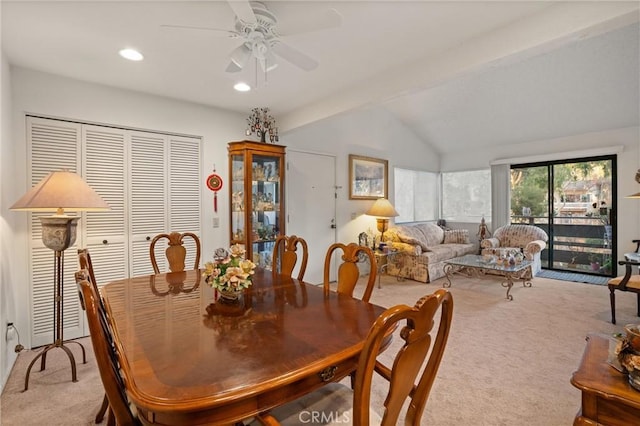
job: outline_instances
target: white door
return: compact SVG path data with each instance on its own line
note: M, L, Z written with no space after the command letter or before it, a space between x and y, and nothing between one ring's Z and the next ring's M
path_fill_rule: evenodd
M126 205L126 196L128 185L125 172L127 168L126 147L127 138L125 130L103 126L83 125L83 148L82 175L86 181L110 206L110 210L105 212L87 212L82 226L85 232L79 235L83 247L89 248L97 282L101 286L111 281L128 277L127 218L125 213ZM90 333L86 327L86 334Z
M320 284L323 280L324 259L328 247L336 241L335 216L336 207L335 182L335 157L330 155L288 150L287 155L286 188L287 198L286 202L287 218L286 234L299 236L307 241L309 252L309 258L304 279L308 283ZM296 269L294 276L298 273Z

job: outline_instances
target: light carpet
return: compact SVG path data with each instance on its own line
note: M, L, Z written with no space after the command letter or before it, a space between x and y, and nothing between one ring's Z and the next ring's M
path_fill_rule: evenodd
M488 276L477 278L455 276L450 290L454 298L453 321L450 338L421 424L437 426L474 425L518 425L533 424L541 426L571 425L580 405L580 392L569 383L571 375L578 367L585 345L585 335L594 332L610 334L622 331L623 324L640 322L635 315L635 294L620 293L617 299L618 326L611 325L608 291L605 287L535 277L532 288L525 288L517 282L512 290L514 301L507 301L498 277ZM103 392L89 340L81 339L87 348L88 364L78 364L78 382L72 384L67 357L59 350L50 352L47 369L41 373L36 365L31 374L29 391L22 393L26 368L37 351L28 351L20 354L0 400L0 421L2 425L90 425L102 399ZM410 281L398 282L392 277L382 276L382 288L373 291L372 302L386 307L401 303L413 305L418 298L442 286L442 279L429 284ZM382 403L383 387L377 380L373 400L378 407ZM389 348L382 356L388 359L395 348Z

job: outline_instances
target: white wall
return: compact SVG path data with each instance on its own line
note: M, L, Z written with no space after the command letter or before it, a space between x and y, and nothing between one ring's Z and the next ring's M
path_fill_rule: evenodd
M368 228L375 230L375 218L363 215L374 202L367 200L349 200L348 163L348 154L355 154L388 160L389 198L393 204L394 191L393 170L394 166L426 171L439 171L439 156L419 139L394 117L379 108L365 108L332 117L288 131L282 138L284 144L299 149L327 153L336 155L336 181L337 189L336 222L338 227L337 242L357 242L357 235ZM356 213L356 219L351 219L352 213Z
M13 349L18 342L14 340L5 341L6 325L8 321L14 322L16 310L16 297L14 289L21 282L17 279L13 251L16 236L14 232L15 220L12 213L7 210L16 194L15 186L10 184L16 169L13 159L14 146L11 134L11 77L8 63L3 52L0 51L0 392L4 386L8 377L10 369L17 356Z
M489 163L500 159L513 158L524 158L557 153L579 152L610 147L622 146L623 150L617 157L618 217L618 252L619 256L626 252L635 251L635 246L630 240L640 238L640 201L636 199L628 199L624 196L638 192L640 188L634 178L636 172L640 167L640 127L630 127L545 140L535 141L527 143L499 146L465 151L464 155L457 154L443 155L441 159L441 171L456 171L489 167ZM621 274L623 269L618 269Z

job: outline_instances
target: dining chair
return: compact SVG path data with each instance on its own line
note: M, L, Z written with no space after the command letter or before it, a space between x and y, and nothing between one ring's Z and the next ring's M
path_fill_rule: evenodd
M371 423L389 426L398 424L404 405L404 425L419 425L447 343L453 312L453 299L451 293L444 289L440 289L433 293L420 298L413 307L399 305L389 308L378 317L369 332L359 357L354 390L342 383L330 383L316 391L277 408L256 420L264 425L299 425L315 413L321 413L331 421L323 424L348 424L367 426ZM371 407L372 380L374 371L389 382L387 394L382 407ZM379 361L380 352L384 349L392 332L400 339L401 346L394 356L391 369ZM399 332L393 330L402 322L406 322ZM439 311L440 315L437 329L433 328Z
M165 251L166 257L169 263L169 268L171 272L180 272L185 270L186 250L184 246L185 238L191 238L195 244L196 253L194 265L193 269L198 269L200 262L201 245L198 236L190 232L180 233L176 232L172 232L168 234L165 233L156 235L152 240L150 246L150 258L155 273L159 275L160 271L156 259L155 247L157 242L165 237L168 241L168 247Z
M368 302L371 296L375 283L377 272L377 265L375 257L370 248L353 243L347 245L340 243L335 243L330 246L326 254L324 266L324 278L323 283L325 294L329 294L331 290L330 275L332 260L335 254L338 250L342 251L341 262L338 268L336 292L352 296L360 275L360 272L357 264L359 260L359 253L364 253L368 257L371 266L366 287L362 296L361 300Z
M99 295L96 291L97 287L91 281L90 274L85 268L75 273L76 283L81 293L87 317L92 345L101 379L109 404L109 410L108 425L141 425L136 415L131 410L125 388L124 382L119 373L118 355L113 342L113 336L109 319Z
M95 278L95 274L88 248L83 248L78 250L78 258L81 271L82 270L86 270L89 276L91 285L93 285L95 293L99 296L100 294L97 282ZM105 394L101 405L95 418L95 423L101 423L108 408L108 399L106 394ZM86 311L84 304L84 300L79 288L80 301L82 309ZM104 306L101 298L98 296L98 302L104 311Z
M637 314L640 318L640 274L632 272L634 267L636 267L636 272L640 266L640 262L626 260L624 261L619 261L617 264L625 266L625 275L616 277L608 281L608 287L610 291L611 319L612 324L616 324L615 311L615 291L624 291L636 293L637 299Z
M302 258L299 271L297 277L298 280L302 281L305 273L308 259L308 247L305 240L295 235L288 236L282 235L277 237L274 245L272 257L273 263L273 271L287 276L292 277L298 258L297 249L299 245L302 249Z

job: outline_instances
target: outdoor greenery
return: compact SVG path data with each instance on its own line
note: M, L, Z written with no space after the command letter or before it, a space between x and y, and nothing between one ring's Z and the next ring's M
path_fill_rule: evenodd
M611 162L606 160L559 164L550 165L554 182L553 189L553 214L558 216L560 205L574 200L568 192L578 182L582 184L586 193L593 194L596 202L610 200L610 186L603 184L611 177ZM511 172L511 214L515 216L522 215L523 208L529 208L532 216L547 216L548 206L548 197L549 177L548 166L513 168ZM595 200L589 200L584 201L589 203Z
M547 224L549 215L553 217L553 260L556 267L580 268L601 273L610 273L611 265L610 237L606 237L605 225L609 225L609 207L611 203L611 173L612 161L608 159L593 161L577 161L566 163L534 165L511 168L511 212L512 220L521 223Z

